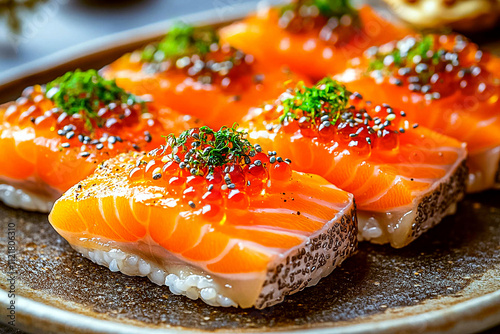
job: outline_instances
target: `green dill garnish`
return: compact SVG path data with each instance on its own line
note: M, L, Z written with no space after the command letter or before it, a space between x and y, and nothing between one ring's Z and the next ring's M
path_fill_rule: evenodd
M392 51L380 53L378 51L374 54L372 59L369 64L369 71L378 70L382 70L389 66L394 66L398 68L403 67L411 67L421 62L429 62L436 66L439 62L442 52L433 52L434 44L434 39L432 35L427 35L417 42L414 38L407 38L398 42L396 47Z
M198 131L188 130L184 131L177 137L172 134L167 137L167 143L172 149L171 159L179 164L183 168L189 168L192 175L201 175L212 172L215 167L221 167L230 164L239 164L248 159L247 157L255 155L255 149L245 137L247 132L237 130L237 124L230 128L222 126L218 132L206 126L200 127ZM184 153L183 160L178 157L179 153Z
M153 44L147 46L142 53L142 60L148 62L161 62L167 59L176 59L195 54L202 56L210 52L210 45L219 43L218 35L213 28L196 28L181 22L178 22L171 27L167 34L161 42L155 45Z
M97 113L100 107L114 102L119 104L124 103L131 105L144 102L138 100L134 95L128 93L124 90L116 85L115 80L107 80L100 76L96 70L83 71L77 70L74 72L69 72L51 82L46 85L46 97L53 101L57 108L69 115L81 114L88 128L92 126L91 119L95 120L100 127L100 118Z
M281 7L280 16L280 26L288 28L290 24L292 25L294 30L297 29L297 24L292 24L292 21L296 20L308 22L310 19L314 20L318 17L318 13L322 17L327 19L334 18L341 19L344 15L350 16L354 25L359 26L360 22L357 10L353 8L350 0L296 0L289 4ZM317 23L325 24L325 21L319 20L312 25L315 27ZM335 28L328 25L324 26L331 29ZM315 7L317 11L310 10ZM310 26L310 24L306 24L306 26Z
M312 4L316 6L321 14L326 17L337 17L339 18L346 14L351 15L356 15L356 10L352 6L349 0L312 0Z
M282 100L283 112L279 119L280 123L286 123L306 116L308 122L315 124L321 122L322 116L328 115L328 121L331 125L335 125L342 112L346 110L351 93L341 84L330 78L323 78L315 87L306 87L303 83L299 83L291 96Z

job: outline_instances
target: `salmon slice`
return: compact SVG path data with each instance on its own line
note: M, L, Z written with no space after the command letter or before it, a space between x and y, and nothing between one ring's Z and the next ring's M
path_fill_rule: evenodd
M232 306L264 308L279 303L288 295L314 285L354 252L357 246L357 222L353 195L335 187L320 176L293 171L289 162L271 162L273 157L262 152L259 146L253 147L242 133L233 128L223 128L216 132L205 126L183 132L179 137L169 136L167 144L147 153L133 152L119 155L103 163L93 174L70 189L56 202L49 218L51 224L76 250L97 263L129 275L147 276L156 284L169 286L171 292L195 299L199 298L212 306Z
M325 79L313 87L300 86L284 93L276 102L253 110L244 126L249 132L249 137L266 150L277 151L290 158L298 171L318 174L340 188L354 194L358 209L359 227L359 239L381 244L388 243L397 248L405 246L436 224L445 216L454 212L456 202L463 196L467 171L465 164L466 150L463 143L407 121L401 111L386 104L380 105L364 101L359 93L352 94L337 82L331 79ZM275 157L277 161L282 161L282 157Z
M15 101L0 106L0 199L8 205L34 211L49 212L54 201L65 191L92 172L102 161L122 152L152 149L165 140L160 135L176 131L187 129L196 124L195 120L166 108L159 109L150 103L142 102L134 96L117 87L113 81L104 80L94 70L70 72L47 85L30 87L25 90L20 98Z
M356 60L356 66L335 77L344 82L350 90L362 92L365 99L378 103L387 103L405 111L409 120L466 143L469 154L468 165L469 169L468 192L474 192L500 187L500 118L498 112L500 108L500 74L498 64L498 58L481 50L461 35L415 35L380 47L367 50L364 57Z
M116 79L119 86L137 95L150 95L159 106L168 107L201 119L207 125L215 128L241 121L250 107L275 97L283 90L284 82L299 79L286 68L255 59L252 53L245 53L226 44L219 43L219 38L214 28L196 28L178 23L171 28L167 35L160 43L147 46L143 49L127 54L101 70L103 77Z
M311 0L303 1L299 0L281 8L268 8L220 30L221 39L239 49L254 54L257 59L278 65L286 64L292 70L317 80L329 75L338 73L346 69L346 63L350 58L360 56L365 49L372 45L379 45L406 36L411 31L403 27L395 25L381 17L368 6L364 6L358 11L351 7L348 0L342 1L319 1Z

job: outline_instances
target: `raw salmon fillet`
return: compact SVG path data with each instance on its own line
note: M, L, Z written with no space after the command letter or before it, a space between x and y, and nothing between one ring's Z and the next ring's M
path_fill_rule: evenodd
M49 212L54 201L74 184L89 175L100 162L122 152L147 150L155 147L164 141L161 135L190 128L196 123L191 119L166 108L158 109L149 103L140 102L137 98L118 88L113 81L102 80L95 71L79 72L70 72L46 86L39 85L25 89L21 97L15 101L0 106L0 199L8 205L34 211Z
M292 70L306 75L317 80L329 75L335 74L345 70L347 61L353 57L360 56L364 50L370 46L383 44L395 39L401 38L410 33L408 29L395 25L381 17L368 6L364 6L358 11L351 7L348 0L336 1L294 1L289 5L282 8L268 8L220 30L221 39L235 47L252 54L259 60L278 65L287 65Z
M254 110L249 116L249 122L243 125L248 129L250 139L260 144L264 150L278 151L290 158L298 171L320 175L341 189L353 193L358 207L359 231L359 240L369 240L375 243L388 243L397 248L407 245L428 229L440 222L443 217L455 211L456 202L463 196L467 171L465 164L466 154L465 144L407 121L401 111L385 104L378 105L364 101L359 93L352 94L337 82L331 79L325 79L312 88L300 85L295 89L285 92L276 102Z
M206 125L217 128L239 122L252 106L276 97L283 89L285 82L297 78L286 68L255 59L252 53L245 53L226 44L219 43L218 34L211 28L195 28L178 23L168 33L164 40L158 44L150 45L141 50L125 55L100 71L105 78L115 78L119 86L139 96L146 94L152 96L157 105L168 107L201 119Z
M133 153L123 154L102 163L96 172L73 187L56 202L49 218L52 225L76 250L97 263L128 275L148 276L155 283L168 286L173 293L185 295L192 299L200 298L210 305L264 308L281 302L285 296L314 285L354 252L357 245L357 224L353 196L337 188L319 176L292 171L288 162L269 162L271 157L261 151L259 146L254 147L234 128L223 128L216 132L207 127L184 132L178 137L169 137L167 144L147 153Z
M399 41L367 50L364 56L353 61L355 66L336 78L344 82L349 89L361 92L366 99L378 103L386 103L405 111L409 120L466 143L469 154L468 163L469 169L468 192L474 192L500 187L500 114L500 70L498 58L480 49L461 35L418 35L407 37Z

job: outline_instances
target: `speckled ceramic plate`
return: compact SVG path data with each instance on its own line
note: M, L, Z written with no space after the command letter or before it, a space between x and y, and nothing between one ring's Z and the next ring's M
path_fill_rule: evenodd
M359 252L317 285L287 298L282 304L263 310L209 307L202 302L171 294L166 286L160 287L143 278L125 276L94 264L76 253L51 227L45 215L10 209L0 204L0 274L0 321L5 323L8 302L7 245L7 227L9 223L15 225L17 247L16 326L31 333L166 333L212 331L249 332L280 331L307 331L311 333L465 333L476 332L500 324L500 193L492 191L477 195L468 195L460 205L457 214L450 217L406 248L397 250L384 246L361 244ZM97 67L109 62L125 51L161 34L169 23L165 23L101 40L84 47L92 52L68 51L63 54L69 59L79 52L83 58L60 65L60 61L44 60L40 63L45 72L37 72L33 63L25 72L11 72L9 79L0 83L0 101L9 99L19 93L23 86L48 80L71 68ZM234 19L250 9L245 6L234 6L230 9L189 16L186 21L207 24Z

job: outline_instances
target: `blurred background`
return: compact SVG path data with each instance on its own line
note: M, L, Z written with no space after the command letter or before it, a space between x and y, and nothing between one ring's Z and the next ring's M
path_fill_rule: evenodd
M244 3L256 3L256 0L105 0L0 0L0 79L3 72L23 64L51 55L58 51L107 35L131 29L186 14L213 9L222 11L226 8Z

